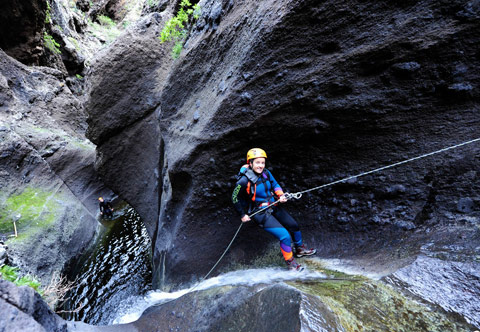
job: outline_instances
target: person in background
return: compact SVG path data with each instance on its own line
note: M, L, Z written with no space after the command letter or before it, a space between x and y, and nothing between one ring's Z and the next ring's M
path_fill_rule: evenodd
M263 229L277 238L280 242L280 248L288 268L299 271L303 269L295 260L292 248L292 241L295 249L295 256L299 257L312 255L316 253L316 249L307 249L302 240L301 232L298 224L278 203L273 204L277 199L281 203L288 202L285 194L269 170L265 168L267 156L265 150L258 148L253 148L248 151L247 156L247 164L242 167L237 178L238 180L232 195L232 201L235 208L239 214L242 222L247 222L251 220L249 214L261 208L269 207L251 218Z
M99 202L100 214L102 217L106 217L111 219L113 216L113 210L114 210L110 202L104 200L103 197L99 197L98 200Z

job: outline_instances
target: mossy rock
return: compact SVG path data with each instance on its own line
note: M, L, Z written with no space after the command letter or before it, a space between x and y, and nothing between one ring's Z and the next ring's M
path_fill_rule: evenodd
M12 195L6 198L4 206L0 206L0 233L12 234L14 231L14 220L20 237L24 237L34 233L36 229L48 227L54 222L58 213L62 208L57 194L39 188L27 187L19 194Z
M322 269L324 273L332 277L332 280L326 280L322 282L293 282L289 284L305 293L317 296L335 313L342 326L348 331L423 331L427 332L438 331L470 331L469 326L465 322L454 319L442 310L435 307L420 303L406 296L390 286L380 281L371 280L363 277L343 275L338 272ZM337 279L352 279L352 281L346 280L334 280Z

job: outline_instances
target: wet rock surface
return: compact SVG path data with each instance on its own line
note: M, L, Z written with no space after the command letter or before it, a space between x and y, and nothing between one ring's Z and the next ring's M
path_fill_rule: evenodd
M480 274L480 262L468 262L470 263L446 261L434 258L430 258L425 256L418 256L414 263L404 268L397 271L393 274L394 282L403 283L403 287L425 300L438 305L448 312L456 312L466 318L467 322L475 326L480 326L480 321L478 297L480 293L479 272Z
M336 331L339 326L334 314L322 303L313 297L284 284L269 286L263 285L247 287L221 287L206 291L196 292L186 295L178 300L158 306L152 307L145 311L138 321L127 324L121 324L116 327L117 331L145 331L150 330L173 331L256 331L317 331L321 330L330 331ZM323 318L315 322L306 320L300 312L308 306L315 306L316 313ZM83 326L69 323L70 331L82 331ZM93 331L108 331L114 327L89 327Z

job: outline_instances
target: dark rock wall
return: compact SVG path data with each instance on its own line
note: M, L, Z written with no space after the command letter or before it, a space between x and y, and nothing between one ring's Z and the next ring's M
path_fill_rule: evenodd
M161 93L170 61L169 49L159 43L157 37L165 20L164 16L154 12L138 23L137 34L132 32L124 35L93 64L89 76L89 94L86 107L89 113L87 135L97 146L97 160L96 165L99 172L115 192L122 192L122 197L132 204L146 222L148 232L153 237L157 227L159 203L162 187L159 183L162 170L162 141L159 129L157 108L160 102Z
M40 62L40 57L43 51L43 31L47 8L47 4L45 0L22 1L23 0L13 0L11 1L3 1L0 4L0 31L2 31L0 38L0 47L9 55L23 63L30 65L34 64L38 65Z
M144 217L155 244L154 252L155 274L177 282L206 273L228 244L240 220L231 207L230 198L235 175L242 164L248 149L257 146L267 150L269 168L287 191L299 191L475 138L480 129L479 102L479 5L470 1L350 1L346 2L286 1L201 1L202 17L191 33L180 58L174 62L165 58L166 51L157 51L158 44L151 42L143 54L137 47L141 42L111 48L114 54L99 61L98 68L115 73L94 79L88 110L90 114L90 137L101 146L98 165L113 187L130 201ZM466 214L478 219L478 175L479 143L306 195L299 202L288 203L288 209L301 223L306 240L319 248L324 257L355 253L362 244L370 241L383 247L392 238L442 223L458 223ZM244 227L230 254L233 261L247 261L260 254L273 239L251 224ZM141 145L137 148L118 133L139 132L142 125L157 145ZM101 145L112 137L120 137L113 145L127 147L121 155L127 166L113 168L115 156ZM137 169L138 180L123 183L130 167ZM151 128L154 111L159 120L158 134ZM143 195L136 193L146 186L145 181L149 184ZM158 188L150 183L158 177Z

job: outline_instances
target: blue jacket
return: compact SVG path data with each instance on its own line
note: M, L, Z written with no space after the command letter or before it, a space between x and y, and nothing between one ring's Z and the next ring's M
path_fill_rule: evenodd
M269 170L265 169L263 171L260 175L257 174L246 165L241 168L239 179L232 194L232 202L237 212L242 216L249 213L255 208L262 206L271 204L277 200L275 196L279 197L284 194L282 189Z

